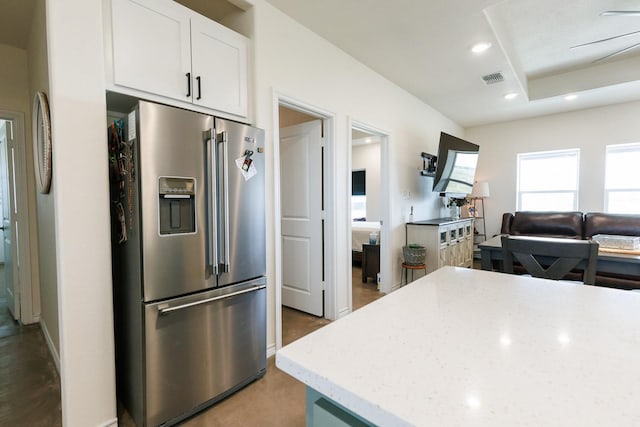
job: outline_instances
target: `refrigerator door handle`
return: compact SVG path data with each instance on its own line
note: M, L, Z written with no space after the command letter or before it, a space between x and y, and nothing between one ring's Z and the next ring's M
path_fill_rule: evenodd
M174 195L166 194L162 196L162 197L166 199L189 199L192 197L189 195L182 195L178 194Z
M214 196L217 190L217 175L214 169L216 162L216 148L212 141L213 135L215 135L213 128L205 132L204 138L206 145L206 160L207 188L206 194L207 222L208 233L207 240L207 263L209 272L214 275L218 274L217 232L216 228L217 214Z
M204 299L172 307L167 304L162 304L158 306L158 312L162 315L166 314L191 307L209 303L212 302L252 292L262 289L266 288L266 285L262 284L264 285L259 285L246 289L227 294Z
M228 132L224 131L218 134L218 142L222 144L223 158L221 163L223 170L223 184L222 199L223 209L222 207L224 229L223 230L224 237L223 244L223 252L224 256L223 263L223 272L230 272L230 251L229 228L229 166L228 143Z

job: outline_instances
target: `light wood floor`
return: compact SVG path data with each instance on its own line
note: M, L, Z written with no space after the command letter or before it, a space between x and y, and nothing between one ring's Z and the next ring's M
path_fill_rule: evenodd
M7 306L6 298L3 294L0 298L0 426L61 426L60 379L39 325L20 326L12 317ZM4 266L0 263L0 280L4 280ZM0 282L0 289L4 289L4 284Z
M60 381L38 324L21 328L10 317L5 305L0 305L0 326L0 413L0 426L61 426L60 391ZM267 362L267 372L265 376L205 411L185 421L182 425L192 427L240 426L245 427L303 427L305 423L305 386L275 367L275 360L272 356ZM328 320L283 307L283 345L287 344L329 323ZM352 297L354 311L384 295L376 290L377 284L370 280L366 283L361 283L361 269L354 267ZM134 423L123 408L119 407L119 426L135 427Z

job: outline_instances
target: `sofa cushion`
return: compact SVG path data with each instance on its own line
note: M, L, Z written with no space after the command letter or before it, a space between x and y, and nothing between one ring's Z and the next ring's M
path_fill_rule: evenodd
M583 216L582 212L535 212L524 211L520 212L516 212L512 221L510 229L510 234L515 235L522 235L552 237L558 237L582 239L583 235Z
M608 213L587 213L585 216L585 229L584 234L585 238L590 238L595 235L600 234L619 235L636 236L640 236L640 215L606 214Z

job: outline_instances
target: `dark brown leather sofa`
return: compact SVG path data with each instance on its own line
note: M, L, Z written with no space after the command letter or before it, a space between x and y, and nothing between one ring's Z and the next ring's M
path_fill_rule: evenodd
M589 239L596 234L606 234L636 236L640 236L640 215L630 215L599 213L565 212L531 212L524 211L513 213L503 213L501 230L502 234L581 239ZM596 285L623 289L640 289L640 277L613 273L596 272Z

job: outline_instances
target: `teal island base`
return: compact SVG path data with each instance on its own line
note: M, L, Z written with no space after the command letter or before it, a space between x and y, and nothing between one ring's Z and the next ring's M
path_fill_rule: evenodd
M372 427L375 425L368 422L358 415L350 411L326 396L307 386L306 389L306 427Z

